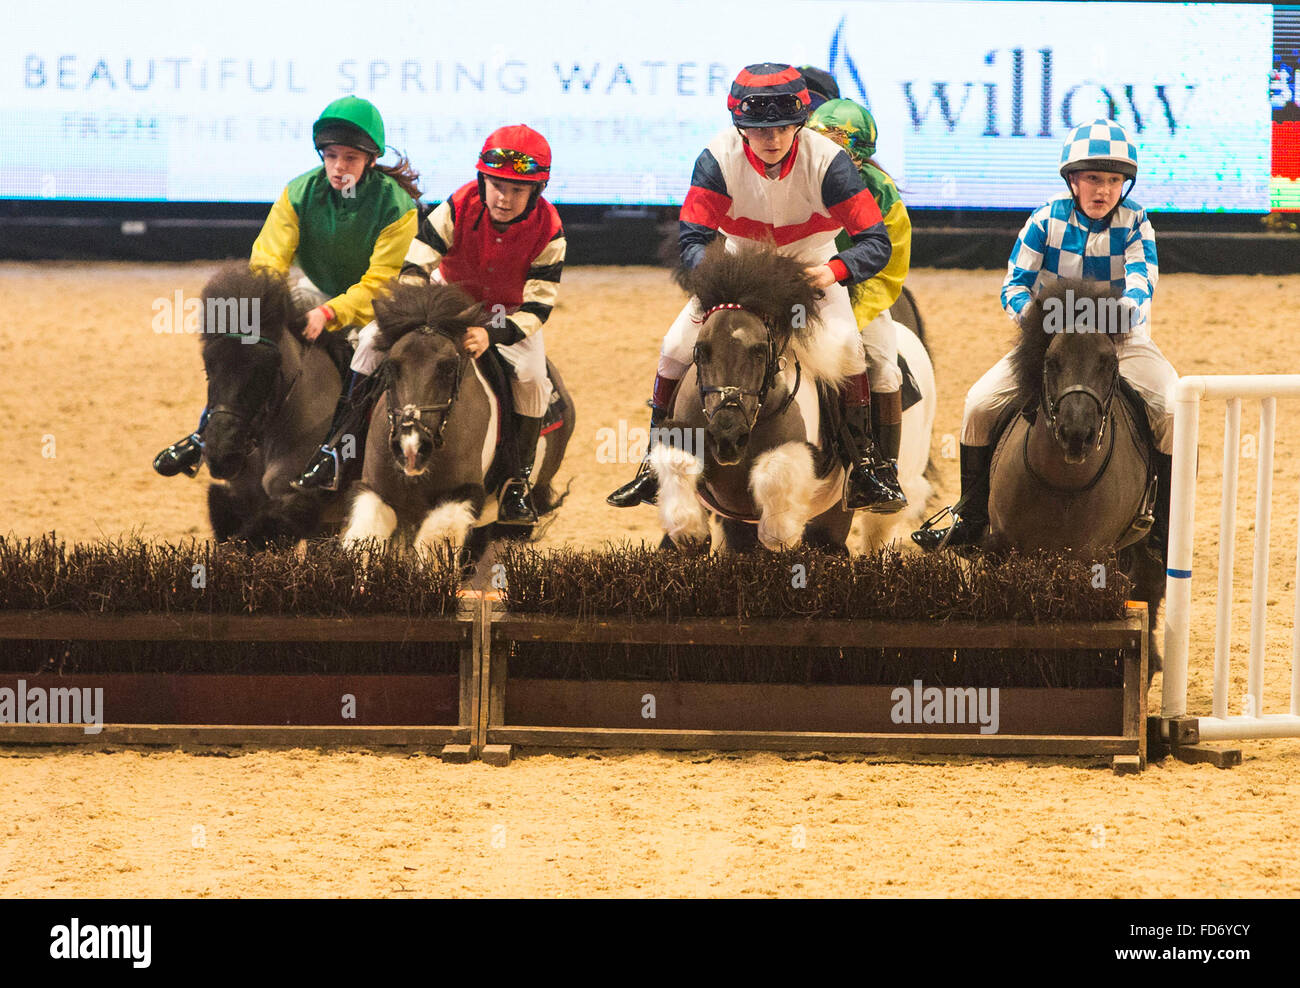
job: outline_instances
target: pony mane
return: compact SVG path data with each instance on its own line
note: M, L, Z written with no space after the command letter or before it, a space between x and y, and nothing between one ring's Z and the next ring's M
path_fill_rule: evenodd
M377 350L387 351L399 340L410 332L440 333L456 341L468 326L484 323L484 308L461 289L455 286L431 281L426 283L395 282L374 300L374 311L379 330L375 343Z
M757 315L776 337L779 349L792 339L801 343L813 336L818 295L804 273L805 265L797 259L782 255L769 248L759 248L730 252L720 238L709 245L701 262L693 269L678 269L676 281L687 292L698 297L704 312L720 304L737 304Z
M223 266L205 285L201 293L203 332L199 334L201 346L205 352L216 341L239 334L237 327L209 326L207 322L210 315L217 314L224 320L228 311L223 303L236 300L236 315L249 311L247 303L240 309L239 302L257 300L258 336L277 344L286 331L293 311L290 290L285 276L271 269L251 266L248 262L235 262Z
M1105 282L1059 279L1032 300L1022 313L1019 339L1009 357L1020 401L1037 406L1041 399L1043 371L1047 349L1062 330L1069 331L1074 321L1074 309L1069 302L1084 298L1094 301L1117 298L1119 293ZM1045 327L1047 312L1052 305L1058 305L1061 317L1056 329Z

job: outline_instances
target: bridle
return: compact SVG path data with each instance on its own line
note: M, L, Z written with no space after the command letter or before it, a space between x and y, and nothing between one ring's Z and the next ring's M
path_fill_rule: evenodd
M399 407L395 403L395 381L390 382L384 392L387 399L390 428L389 433L389 445L395 445L399 431L406 428L413 428L429 438L433 448L440 449L444 441L444 433L450 412L457 398L461 384L466 360L473 359L466 356L458 356L454 381L447 400L439 403L426 405L405 404ZM431 429L423 420L424 415L439 416L436 429Z
M1065 398L1073 394L1084 394L1096 404L1101 419L1094 450L1100 450L1106 433L1106 423L1109 419L1111 406L1118 388L1119 371L1117 360L1107 393L1104 399L1092 388L1081 384L1072 386L1055 396L1050 393L1048 387L1046 366L1044 365L1042 387L1042 404L1047 423L1051 429L1053 436L1059 444L1061 441L1057 416L1060 404Z
M1060 395L1053 397L1048 390L1046 367L1044 367L1042 387L1042 405L1046 421L1056 442L1061 445L1059 426L1056 416L1061 402L1067 396L1077 393L1086 395L1096 404L1101 417L1094 451L1100 451L1107 434L1106 424L1110 417L1111 409L1118 387L1119 373L1117 360L1108 391L1104 399L1094 390L1084 385L1074 385L1064 390ZM1061 487L1044 478L1033 467L1029 449L1030 430L1025 430L1025 434L1022 454L1026 470L1035 482L1054 493L1076 495L1089 491L1099 482L1109 466L1115 447L1114 429L1109 431L1110 443L1105 456L1091 480L1081 487L1073 488Z
M273 420L283 408L289 396L302 374L301 366L286 388L276 387L285 381L280 348L275 341L263 336L255 340L253 346L269 346L275 353L277 360L275 377L272 383L271 393L250 416L242 409L221 403L209 405L208 410L209 417L220 414L229 416L234 419L243 438L241 453L245 456L261 445L261 437L269 420ZM274 400L278 391L279 399Z
M757 421L769 392L782 368L783 351L779 352L770 326L761 316L742 305L734 303L722 303L707 310L696 322L704 324L713 313L722 310L736 310L748 312L765 326L767 350L761 384L757 389L726 385L705 385L699 355L699 343L695 343L692 360L695 364L699 397L706 423L711 425L714 417L724 409L731 408L741 413L746 419L746 427L751 430ZM796 359L796 380L776 414L781 415L789 407L799 387L801 369ZM711 394L719 396L721 400L710 413L706 398ZM752 416L745 411L744 398L755 398L756 402Z

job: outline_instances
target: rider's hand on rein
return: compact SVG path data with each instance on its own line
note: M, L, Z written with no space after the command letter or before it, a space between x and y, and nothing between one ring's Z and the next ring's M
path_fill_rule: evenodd
M484 353L490 344L490 338L485 328L478 326L470 326L466 330L461 342L462 348L465 352L476 359Z
M320 336L330 317L323 307L319 306L309 311L306 315L306 323L302 333L303 338L312 343Z
M817 289L825 289L836 283L837 279L829 264L815 267L807 267L805 272L812 286Z

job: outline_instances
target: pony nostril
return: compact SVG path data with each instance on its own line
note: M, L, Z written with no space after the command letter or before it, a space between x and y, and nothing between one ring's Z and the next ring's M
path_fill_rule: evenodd
M743 449L746 447L749 437L749 433L744 433L736 437L735 444L738 449Z

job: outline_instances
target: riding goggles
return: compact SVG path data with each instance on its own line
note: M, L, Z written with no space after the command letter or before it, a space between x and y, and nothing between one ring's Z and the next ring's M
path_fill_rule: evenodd
M797 95L787 94L771 94L747 96L740 101L739 110L744 117L757 120L774 121L804 115L807 109Z
M531 175L547 171L549 166L539 161L532 156L516 150L505 148L494 148L484 151L480 156L480 161L489 168L498 169L508 169L519 175Z

